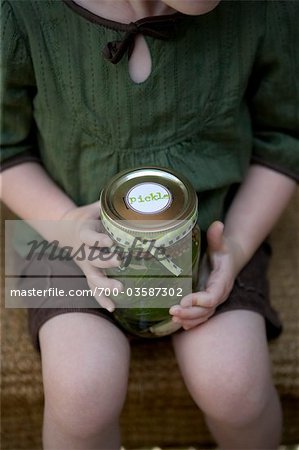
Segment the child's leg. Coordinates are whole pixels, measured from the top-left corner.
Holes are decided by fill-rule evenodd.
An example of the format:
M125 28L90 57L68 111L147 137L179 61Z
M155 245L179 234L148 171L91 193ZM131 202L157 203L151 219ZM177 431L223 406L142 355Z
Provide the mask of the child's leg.
M100 450L119 449L120 443L118 420L125 398L127 386L130 353L128 341L122 332L106 319L92 314L73 312L59 315L47 321L41 328L39 333L41 350L45 400L44 422L43 437L45 450Z
M263 317L252 311L236 310L218 314L205 323L193 329L173 336L174 347L185 382L194 400L204 413L209 427L219 446L224 449L276 449L279 444L281 433L281 415L279 399L273 385Z

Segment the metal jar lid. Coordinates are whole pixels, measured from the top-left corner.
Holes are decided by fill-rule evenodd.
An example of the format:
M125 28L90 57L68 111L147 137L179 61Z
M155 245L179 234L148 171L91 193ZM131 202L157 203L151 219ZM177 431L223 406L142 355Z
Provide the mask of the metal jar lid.
M191 183L183 176L167 168L153 167L142 167L123 171L114 176L102 191L100 200L101 214L101 218L107 220L112 224L132 233L151 234L159 233L172 230L178 227L179 222L192 222L192 226L196 222L197 216L197 195Z

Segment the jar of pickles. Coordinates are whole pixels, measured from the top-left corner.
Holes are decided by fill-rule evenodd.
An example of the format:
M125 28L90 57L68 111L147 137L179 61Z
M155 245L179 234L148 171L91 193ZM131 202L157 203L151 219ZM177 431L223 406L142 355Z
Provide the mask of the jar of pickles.
M119 256L121 265L117 268L106 269L107 276L115 278L122 282L123 290L110 296L115 304L114 317L125 330L142 337L158 337L170 334L179 329L180 325L173 322L168 308L177 303L195 288L197 282L200 251L200 231L197 224L198 201L195 190L186 178L170 169L154 167L143 167L124 171L114 176L100 194L100 216L104 230L115 243L110 251Z

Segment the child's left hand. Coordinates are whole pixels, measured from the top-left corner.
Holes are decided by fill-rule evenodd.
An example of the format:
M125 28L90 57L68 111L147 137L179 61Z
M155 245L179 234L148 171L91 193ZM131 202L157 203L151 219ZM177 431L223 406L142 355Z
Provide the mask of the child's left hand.
M217 306L226 300L233 286L236 275L237 277L238 258L240 251L239 247L231 240L224 236L224 226L222 222L217 221L212 223L207 232L208 247L207 251L212 269L205 286L205 290L190 294L186 296L181 300L180 305L171 306L169 313L173 316L173 321L181 324L184 329L188 330L208 320L214 313Z

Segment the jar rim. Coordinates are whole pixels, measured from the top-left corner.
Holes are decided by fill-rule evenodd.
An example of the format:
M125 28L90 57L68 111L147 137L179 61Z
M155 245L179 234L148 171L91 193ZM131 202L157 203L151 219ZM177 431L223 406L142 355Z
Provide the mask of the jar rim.
M128 232L146 235L152 235L176 230L184 226L186 222L192 223L197 220L198 202L197 195L191 183L182 175L170 169L152 166L147 166L123 171L115 175L101 192L100 199L100 216L117 228L124 229Z

